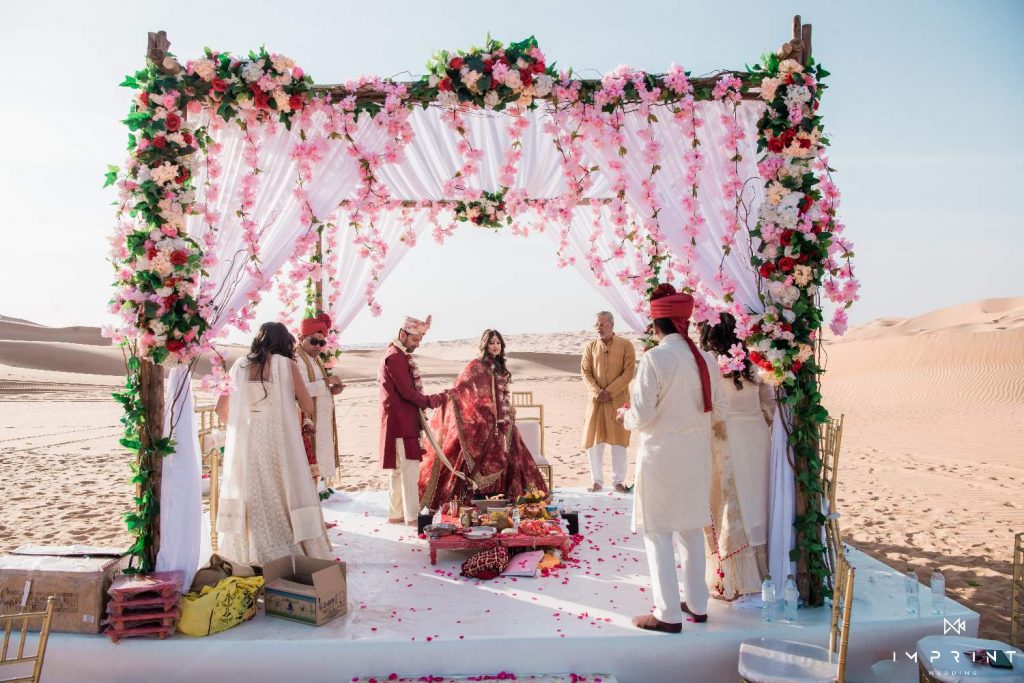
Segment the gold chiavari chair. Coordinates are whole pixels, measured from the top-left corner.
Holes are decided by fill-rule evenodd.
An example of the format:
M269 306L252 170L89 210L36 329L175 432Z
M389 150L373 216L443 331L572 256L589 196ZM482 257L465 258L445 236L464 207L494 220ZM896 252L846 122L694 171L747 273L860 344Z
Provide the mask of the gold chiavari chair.
M1024 649L1024 532L1015 534L1013 562L1012 604L1011 615L1011 644L1019 649Z
M764 638L751 639L743 642L740 647L738 671L740 680L746 683L762 683L768 681L797 680L808 683L845 683L846 665L852 616L855 570L844 559L839 561L837 585L841 585L841 591L833 601L829 643L827 648L799 642Z
M0 649L0 681L7 683L39 683L54 609L54 596L48 596L45 611L39 612L26 612L0 616L0 624L3 628L3 640ZM25 654L26 638L30 623L40 619L41 623L35 652L29 656ZM16 653L10 652L12 630L20 632ZM12 678L5 671L11 671ZM31 666L31 674L27 673Z
M511 392L511 403L516 413L515 422L519 425L534 422L539 425L539 453L532 453L538 467L548 481L548 493L553 492L553 467L545 458L545 439L544 408L543 404L534 403L533 392ZM533 413L533 415L522 415L521 413L524 409Z
M840 515L837 502L839 459L845 415L840 415L839 419L831 418L820 429L819 450L822 462L822 477L823 503L827 505L828 512L824 530L830 566L835 577L840 557L843 553L842 540L839 523Z
M222 454L219 441L216 437L216 433L222 431L224 426L212 405L206 406L197 406L196 410L199 426L198 435L204 473L208 474L210 479L209 502L211 538L211 547L213 552L217 552L218 548L217 535L217 515L219 495L219 474Z

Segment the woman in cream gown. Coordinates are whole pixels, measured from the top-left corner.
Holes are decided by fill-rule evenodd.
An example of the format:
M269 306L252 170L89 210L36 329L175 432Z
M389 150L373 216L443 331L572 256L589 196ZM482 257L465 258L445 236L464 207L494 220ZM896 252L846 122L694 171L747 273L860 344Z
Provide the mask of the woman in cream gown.
M707 553L707 580L713 596L730 600L744 594L757 592L767 571L766 555L771 424L775 408L775 397L771 387L758 381L748 361L743 360L741 370L736 362L722 370L721 380L729 401L729 411L724 430L716 433L713 442L712 504L712 525L705 530ZM705 324L700 327L701 347L727 362L731 357L730 350L737 347L745 349L735 334L735 320L730 314L722 314L720 322L713 326Z
M217 411L228 426L218 512L219 553L243 564L262 564L287 555L302 555L327 559L331 556L331 546L327 537L317 492L310 475L301 436L299 406L307 413L312 413L312 401L294 361L294 338L282 323L264 323L253 342L250 353L236 362L230 371L234 390L218 401Z

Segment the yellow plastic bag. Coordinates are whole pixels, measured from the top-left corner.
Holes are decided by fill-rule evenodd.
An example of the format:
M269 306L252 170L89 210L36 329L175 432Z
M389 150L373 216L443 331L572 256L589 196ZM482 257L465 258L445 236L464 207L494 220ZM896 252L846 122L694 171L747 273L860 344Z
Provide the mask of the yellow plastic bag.
M180 598L180 616L177 627L178 631L187 635L204 636L224 631L252 618L256 612L256 604L258 593L264 582L264 578L259 576L249 577L231 576L223 579L213 586L204 586L200 592L189 592Z

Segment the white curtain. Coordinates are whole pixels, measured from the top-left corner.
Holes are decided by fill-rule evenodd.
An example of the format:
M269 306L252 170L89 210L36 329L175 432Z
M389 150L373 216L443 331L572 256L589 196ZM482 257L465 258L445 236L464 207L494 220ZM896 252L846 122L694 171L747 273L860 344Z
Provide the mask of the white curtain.
M741 229L729 254L724 256L721 245L727 224L722 212L731 207L722 190L727 180L726 163L729 158L725 142L727 131L721 120L723 115L731 115L732 107L722 102L703 101L696 104L696 115L702 122L697 134L704 163L698 178L700 208L706 223L696 245L696 258L690 266L701 281L702 289L721 299L723 291L715 276L720 266L737 287L732 297L748 311L760 312L764 308L758 296L756 275L749 263L751 247L746 221L756 221L757 210L763 198L763 185L757 172L756 125L764 107L758 102L741 102L736 110L736 119L745 136L736 146L740 157L737 173L744 185L742 195ZM661 148L659 163L661 169L651 180L659 206L658 225L674 254L680 256L688 239L683 230L689 218L679 198L689 189L684 154L689 150L690 140L679 134L679 129L663 111L657 122L651 122L638 111L625 114L622 130L627 153L623 157L616 148L600 146L587 139L582 146L588 164L606 165L617 161L623 163L626 179L626 195L636 214L649 213L642 183L650 177L650 164L644 161L643 149L645 142L638 133L650 125ZM768 544L768 552L774 575L778 572L782 577L791 572L780 569L789 565L789 553L794 541L795 491L792 470L789 466L789 448L783 423L789 417L777 410L770 459L773 474L769 494L770 518L774 521Z
M250 126L251 133L260 140L258 192L250 215L259 227L260 271L251 270L241 220L236 214L243 177L247 170L244 160L245 134L237 125L230 124L211 131L214 141L223 147L215 159L221 165L220 192L215 201L200 192L198 200L218 215L212 250L219 258L206 280L212 284L217 308L210 329L211 338L218 338L230 317L248 302L250 290L269 287L269 278L285 265L298 234L305 230L299 219L301 207L294 192L298 169L289 156L293 145L301 139L297 127L289 132L281 125L271 134ZM190 586L194 572L207 559L199 557L202 518L201 465L190 372L184 367L175 367L169 375L165 405L173 407L164 420L175 443L175 452L164 460L161 487L160 545L156 565L158 571L178 570L184 574L183 587ZM317 196L310 196L310 203L317 207L334 205L353 190L359 170L340 145L334 145L313 171L322 177ZM203 217L192 216L186 223L187 233L202 243L212 228ZM198 175L196 186L202 189L209 176L205 166Z

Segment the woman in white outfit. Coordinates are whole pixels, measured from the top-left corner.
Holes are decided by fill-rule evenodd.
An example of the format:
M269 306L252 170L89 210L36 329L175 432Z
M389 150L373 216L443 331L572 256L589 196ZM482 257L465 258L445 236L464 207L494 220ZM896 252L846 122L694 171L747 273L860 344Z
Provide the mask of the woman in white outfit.
M775 408L775 397L771 387L759 381L749 361L745 359L745 348L735 332L736 321L732 315L723 312L717 325L702 324L700 328L701 348L719 358L720 380L729 402L725 433L716 433L713 444L712 505L712 525L705 529L708 556L707 579L712 596L730 600L744 594L757 592L767 571L765 548L767 534L770 443L770 428Z
M294 359L295 340L282 323L264 323L253 342L250 353L236 362L231 369L232 392L218 401L217 412L228 426L218 513L219 551L226 557L245 564L262 564L287 555L303 555L327 559L331 553L316 489L311 478L301 435L299 408L311 415L312 401Z

